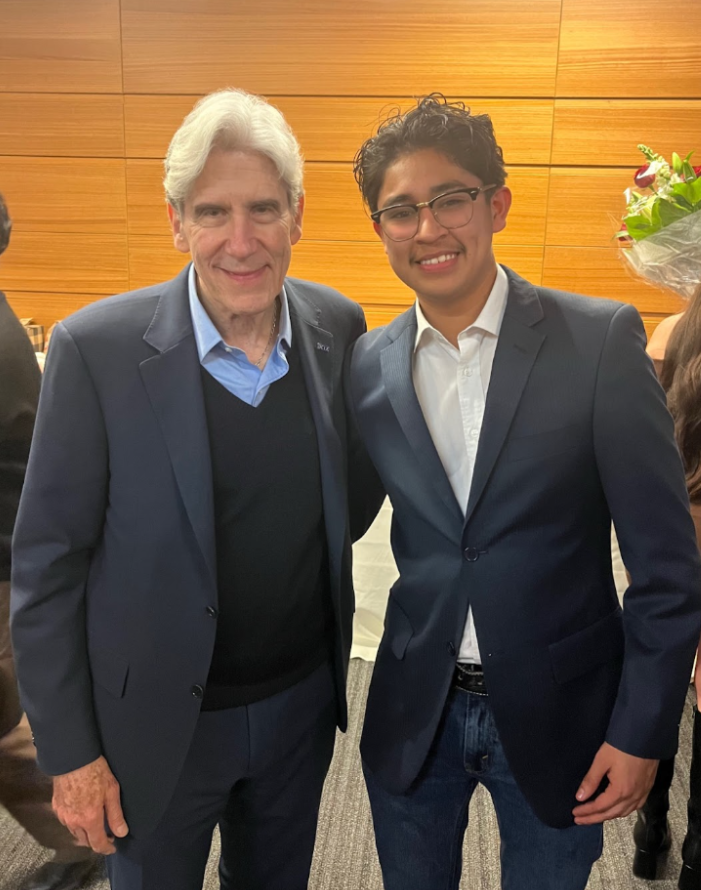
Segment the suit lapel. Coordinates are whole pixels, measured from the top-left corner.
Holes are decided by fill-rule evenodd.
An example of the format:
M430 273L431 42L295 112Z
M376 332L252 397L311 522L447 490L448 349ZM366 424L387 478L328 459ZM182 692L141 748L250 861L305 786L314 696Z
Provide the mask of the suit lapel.
M452 537L463 520L462 512L450 484L426 423L414 388L412 368L416 331L415 310L413 306L388 327L387 334L392 341L381 351L380 361L385 389L393 410L417 461L417 469L425 478L429 486L438 494L441 505L440 518L446 521ZM426 509L432 509L433 504L425 503Z
M467 524L484 490L504 443L532 368L545 337L532 327L544 317L539 299L533 286L507 269L509 280L509 290L506 307L493 364L479 444L465 518Z
M140 372L165 440L180 494L213 583L217 583L211 462L206 416L202 393L200 363L192 327L188 298L187 267L177 278L165 285L154 317L144 339L159 352L140 364Z
M321 310L299 285L286 279L285 290L288 297L293 334L291 348L298 349L310 407L316 431L319 454L325 522L330 557L336 566L340 566L346 527L347 501L344 481L346 477L342 446L333 419L331 410L334 380L338 375L333 373L335 364L343 360L343 356L336 354L333 334L320 326Z

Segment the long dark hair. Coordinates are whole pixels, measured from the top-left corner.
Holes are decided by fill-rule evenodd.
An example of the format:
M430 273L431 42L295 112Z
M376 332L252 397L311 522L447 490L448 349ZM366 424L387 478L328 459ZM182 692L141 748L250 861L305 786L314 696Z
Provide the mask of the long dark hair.
M667 396L667 402L675 424L675 434L685 468L688 492L692 501L701 499L701 284L695 292L688 307L672 332L665 353L660 379Z

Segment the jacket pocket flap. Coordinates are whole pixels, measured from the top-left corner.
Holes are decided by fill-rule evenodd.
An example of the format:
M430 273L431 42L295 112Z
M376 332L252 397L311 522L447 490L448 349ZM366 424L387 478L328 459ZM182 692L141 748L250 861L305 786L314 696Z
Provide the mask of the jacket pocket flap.
M390 595L388 606L385 618L385 636L388 640L389 645L392 652L397 659L403 660L408 644L413 635L413 628L408 618L402 609Z
M90 665L93 682L99 685L116 698L122 698L125 692L129 666L125 659L103 652L95 651L90 654Z
M622 657L624 644L621 608L616 610L593 624L550 645L549 650L554 677L557 682L563 684L617 658Z

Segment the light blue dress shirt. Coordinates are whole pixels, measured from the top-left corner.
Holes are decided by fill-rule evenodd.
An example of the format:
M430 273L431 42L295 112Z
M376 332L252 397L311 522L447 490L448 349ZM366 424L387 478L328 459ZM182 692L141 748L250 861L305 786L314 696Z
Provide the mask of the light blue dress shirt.
M281 306L278 337L265 366L261 369L249 361L243 350L226 344L201 303L197 294L194 264L190 266L188 281L191 317L200 361L203 368L231 393L255 408L262 402L271 384L285 375L289 369L286 354L292 343L292 333L287 296L283 287L280 297Z

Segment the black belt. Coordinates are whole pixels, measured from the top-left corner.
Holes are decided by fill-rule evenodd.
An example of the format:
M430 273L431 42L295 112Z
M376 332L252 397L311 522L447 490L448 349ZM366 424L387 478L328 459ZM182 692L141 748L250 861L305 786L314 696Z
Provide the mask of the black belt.
M464 663L456 665L454 672L452 685L458 689L480 695L486 696L488 693L485 683L483 670L481 665Z

